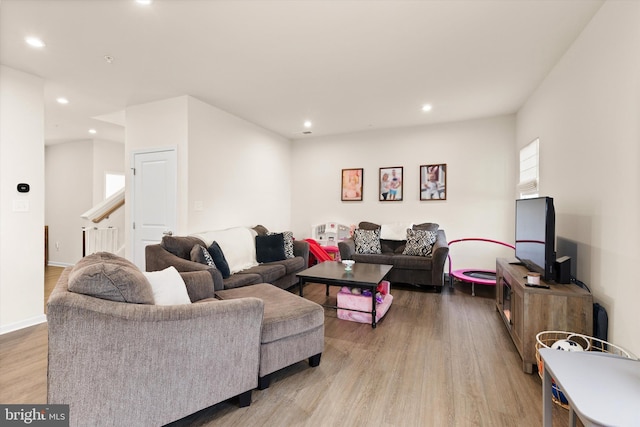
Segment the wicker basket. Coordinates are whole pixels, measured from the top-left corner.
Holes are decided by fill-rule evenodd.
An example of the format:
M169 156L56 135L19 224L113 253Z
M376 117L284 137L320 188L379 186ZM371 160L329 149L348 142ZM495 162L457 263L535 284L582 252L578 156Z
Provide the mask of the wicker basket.
M570 340L580 345L584 351L593 351L609 353L619 356L637 360L636 356L624 349L618 346L596 338L582 334L564 331L544 331L536 334L536 357L538 373L543 379L544 371L544 363L539 353L539 348L551 348L554 343L559 340ZM568 400L552 378L552 397L554 402L564 408L569 409Z

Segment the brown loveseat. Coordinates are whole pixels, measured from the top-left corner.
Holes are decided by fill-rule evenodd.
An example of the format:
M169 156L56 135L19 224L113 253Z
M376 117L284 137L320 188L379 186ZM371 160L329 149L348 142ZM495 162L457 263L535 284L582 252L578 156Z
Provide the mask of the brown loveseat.
M341 258L354 260L362 263L383 264L394 265L387 278L391 282L407 283L416 285L433 286L439 293L444 285L444 267L449 250L444 230L440 229L438 224L432 223L414 224L412 230L424 230L437 232L436 240L432 248L431 255L425 256L403 255L407 240L398 240L380 239L381 254L373 253L360 254L356 253L355 240L351 238L338 243ZM381 230L381 225L368 222L360 222L358 228L365 230Z

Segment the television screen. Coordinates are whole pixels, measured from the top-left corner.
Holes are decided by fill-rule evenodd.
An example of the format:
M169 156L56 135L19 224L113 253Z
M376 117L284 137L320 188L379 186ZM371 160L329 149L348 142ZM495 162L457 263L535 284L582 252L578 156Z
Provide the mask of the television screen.
M552 197L541 197L529 199L520 199L516 201L515 256L531 271L540 273L545 281L553 280L553 264L555 260L555 214Z

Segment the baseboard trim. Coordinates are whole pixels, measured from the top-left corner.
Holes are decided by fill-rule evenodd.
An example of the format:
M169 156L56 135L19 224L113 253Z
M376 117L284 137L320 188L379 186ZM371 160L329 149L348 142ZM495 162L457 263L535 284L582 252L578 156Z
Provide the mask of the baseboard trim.
M12 332L29 327L44 323L48 320L45 314L42 314L37 316L17 322L9 324L4 326L0 326L0 335Z
M73 264L59 262L48 262L47 265L48 266L63 267L67 267L75 265Z

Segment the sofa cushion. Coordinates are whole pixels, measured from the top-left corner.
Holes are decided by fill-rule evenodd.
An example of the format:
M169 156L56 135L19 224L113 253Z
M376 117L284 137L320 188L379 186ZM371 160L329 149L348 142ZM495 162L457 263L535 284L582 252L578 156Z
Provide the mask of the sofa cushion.
M363 221L359 223L358 228L366 230L374 230L379 229L382 227L378 224L373 223L369 222Z
M412 228L415 230L419 230L436 231L439 229L439 224L435 223L422 223L420 224L414 224Z
M286 274L286 270L285 266L279 263L275 263L263 264L253 267L236 274L258 274L261 278L260 282L267 283L272 283Z
M123 258L108 252L98 252L83 258L73 267L69 275L68 287L69 291L107 300L122 302L142 304L154 304L154 299L151 286L141 271L131 262Z
M257 235L261 235L263 236L268 234L269 232L267 228L262 225L256 225L256 226L252 228L257 234Z
M380 240L380 229L371 230L357 229L354 232L355 251L359 254L378 254L382 253L381 249Z
M432 268L432 257L417 256L403 255L395 255L389 264L393 265L394 269L417 270L425 270L430 271Z
M407 229L407 240L405 248L403 252L404 255L425 256L430 256L432 252L432 248L437 236L437 231L430 231L419 229L420 230Z
M284 240L284 235L280 233L279 233L262 236L259 235L255 237L256 253L257 263L265 263L283 260L285 259Z
M283 265L286 270L285 274L289 274L296 273L305 269L305 263L304 258L300 256L295 257L286 259L281 261L276 262L275 264Z
M229 266L226 259L225 255L220 247L217 242L214 241L207 249L211 256L216 267L220 272L225 280L227 278L231 275Z
M142 272L150 283L154 299L155 305L178 305L191 303L186 286L184 281L175 267L171 266L163 270L151 272Z
M260 283L262 282L262 278L259 274L251 273L244 273L240 272L232 275L229 277L223 280L224 289L230 289L250 285Z
M206 247L206 244L199 238L192 236L169 236L165 235L162 239L161 244L162 247L169 252L181 258L189 260L191 251L194 245L198 244Z
M217 291L216 296L221 299L234 299L248 297L255 297L264 300L264 317L262 329L261 342L263 344L298 335L317 328L324 324L324 309L318 304L266 283L236 289Z
M394 254L389 253L387 254L353 254L352 259L357 262L376 264L382 264L393 265Z
M216 267L215 263L208 249L203 246L199 244L195 244L190 253L190 261L196 262L207 265L210 267Z

